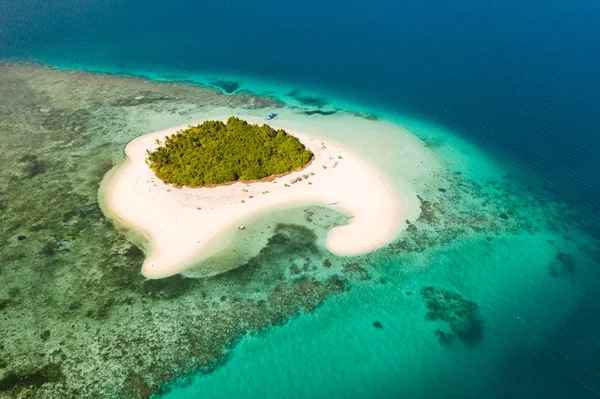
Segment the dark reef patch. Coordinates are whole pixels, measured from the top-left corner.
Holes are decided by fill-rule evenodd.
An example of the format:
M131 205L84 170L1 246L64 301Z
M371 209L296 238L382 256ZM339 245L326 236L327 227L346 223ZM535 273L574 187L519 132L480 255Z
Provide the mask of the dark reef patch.
M254 285L258 281L275 283L279 283L284 277L283 268L278 268L267 274L262 270L267 263L271 260L276 259L287 262L293 276L301 275L301 270L296 263L296 258L309 259L308 263L305 263L305 272L309 269L310 258L319 254L317 243L317 237L314 231L301 225L280 223L273 228L274 234L269 239L266 245L255 258L250 259L247 263L237 268L230 270L225 273L213 277L209 280L221 282L224 284L235 280L238 284Z
M437 203L426 200L424 200L421 196L417 196L421 203L420 207L421 211L418 221L424 221L429 224L437 222L437 217L441 214L443 214L443 211L440 205Z
M232 94L239 89L240 85L239 83L234 81L219 80L210 83L211 85L220 89L224 92L228 94Z
M570 275L574 275L575 273L576 264L575 257L571 254L559 252L552 263L548 267L549 272L552 277L558 277L565 274Z
M451 333L446 332L440 329L436 329L435 334L438 338L438 340L442 346L448 347L449 346L453 343L454 339L454 335Z
M278 252L282 251L292 253L297 253L306 251L314 254L318 252L318 248L316 244L317 237L314 231L301 225L287 224L277 224L274 229L274 235L269 240L269 245L273 251Z
M78 107L74 109L49 109L44 112L45 117L42 123L42 126L49 131L55 131L60 130L72 133L81 133L86 130L93 109L96 105L91 105L89 109Z
M313 106L319 108L321 108L328 104L329 101L325 98L321 97L317 97L303 94L301 90L294 90L287 93L288 96L293 98L302 104L308 106Z
M145 255L143 251L135 245L131 244L129 248L128 247L124 253L125 257L130 260L132 264L142 264L145 258Z
M444 186L454 188L429 197L418 195L421 213L417 220L406 222L408 227L399 240L389 245L386 250L393 253L419 253L436 245L445 245L462 237L476 233L486 233L485 239L489 242L493 240L492 236L522 232L532 232L545 228L556 230L562 228L573 215L567 207L556 203L547 203L545 208L540 206L539 198L524 190L520 190L520 196L515 195L515 188L505 181L491 182L489 186L480 185L464 178L459 171L445 175L447 182ZM548 218L549 214L560 214L562 218ZM456 204L470 204L464 207Z
M346 264L343 269L343 273L347 274L351 276L360 280L369 280L370 276L366 269L355 263L350 263L352 264Z
M314 115L316 114L326 116L335 114L339 111L332 110L334 111L313 110L309 110L307 111L303 111L302 114L307 115Z
M464 343L468 345L473 345L481 341L483 337L483 323L478 313L476 304L463 298L461 295L442 289L438 289L430 286L423 288L420 292L426 302L428 311L425 318L431 321L441 321L446 322L453 333L444 332L438 329L436 332L441 344L446 345L452 342L453 337L456 337Z
M27 154L20 157L18 161L23 164L21 166L25 177L30 179L35 177L45 172L49 166L46 162L39 159L36 155L31 154Z
M167 278L152 280L145 280L143 286L143 292L145 297L156 300L169 300L177 298L189 292L194 288L198 280L183 277L179 275L175 275Z
M5 375L0 381L0 392L17 391L25 388L34 387L38 388L45 384L50 382L54 383L62 381L65 378L60 365L56 364L49 364L41 368L28 372L11 372Z
M358 112L351 111L350 114L368 120L372 121L376 121L380 119L380 117L372 113L368 113Z

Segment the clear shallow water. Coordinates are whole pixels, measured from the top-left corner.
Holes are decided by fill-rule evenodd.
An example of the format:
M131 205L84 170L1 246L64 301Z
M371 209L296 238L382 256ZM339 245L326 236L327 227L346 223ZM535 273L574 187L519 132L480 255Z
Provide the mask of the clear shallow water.
M485 159L495 158L505 167L500 174L511 174L538 192L548 189L577 216L568 222L582 227L597 238L599 222L594 206L600 199L598 151L600 40L597 30L600 8L598 1L500 2L493 4L467 1L382 3L365 7L362 3L275 5L235 2L219 7L182 2L168 7L133 1L73 1L49 5L34 1L0 3L0 57L42 61L63 67L142 75L161 80L188 80L234 88L219 81L239 84L240 88L273 95L292 105L300 105L313 110L330 111L356 103L356 108L394 120L418 134L457 170L484 186L488 196L495 195L487 180L499 172ZM454 397L592 397L598 394L598 256L577 250L585 242L574 233L564 235L544 226L533 236L511 232L489 243L481 232L442 248L434 248L409 257L380 253L367 258L372 278L329 300L314 312L261 335L243 338L227 365L181 389L174 389L168 397L195 397L196 392L211 397L226 391L230 396L275 396L293 386L290 396L387 397L391 396ZM472 346L459 342L449 348L440 347L433 322L425 320L426 308L420 290L429 285L453 291L476 303L484 323L482 339ZM576 275L553 279L548 270L558 252L567 249L577 257ZM562 212L544 213L544 217L561 218ZM474 150L468 143L477 143L484 151ZM379 321L384 328L375 328L372 322Z

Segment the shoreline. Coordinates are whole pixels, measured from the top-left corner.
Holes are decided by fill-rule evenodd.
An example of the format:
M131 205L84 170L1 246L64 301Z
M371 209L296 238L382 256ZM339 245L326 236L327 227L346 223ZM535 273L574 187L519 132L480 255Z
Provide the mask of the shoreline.
M125 151L127 158L108 172L101 183L98 196L102 211L119 227L124 227L134 233L133 241L144 248L146 258L142 267L142 274L148 278L163 278L182 272L218 254L227 248L230 239L225 239L241 220L278 209L314 205L327 206L334 201L336 211L351 217L348 224L331 229L327 235L327 249L335 254L345 256L364 254L381 247L393 240L401 230L401 205L392 188L372 165L342 146L301 133L290 127L284 130L300 140L315 156L301 171L294 171L270 181L247 183L238 182L214 187L180 188L164 184L145 163L146 150L153 150L157 145L153 142L190 125L185 125L157 131L138 137L127 144ZM300 177L302 181L290 183Z

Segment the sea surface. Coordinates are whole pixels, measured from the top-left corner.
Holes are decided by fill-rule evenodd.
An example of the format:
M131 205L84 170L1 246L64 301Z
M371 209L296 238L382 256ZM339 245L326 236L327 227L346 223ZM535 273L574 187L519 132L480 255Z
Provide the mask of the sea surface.
M276 326L240 337L220 367L174 376L159 389L164 398L228 397L353 398L600 398L600 217L597 211L600 193L600 0L548 1L439 1L251 2L235 0L219 2L112 0L0 0L0 61L23 61L66 69L143 77L159 82L191 83L215 88L233 97L250 93L283 102L286 108L307 118L335 118L347 111L400 126L423 140L449 170L439 193L451 195L456 204L439 205L429 197L421 205L425 213L438 211L425 225L419 244L398 244L395 250L381 250L359 259L369 277L352 282L349 291L328 296L320 306ZM402 174L391 153L377 155L376 145L366 143L359 150L387 175ZM351 147L365 138L332 132L332 137ZM470 222L479 227L462 230Z

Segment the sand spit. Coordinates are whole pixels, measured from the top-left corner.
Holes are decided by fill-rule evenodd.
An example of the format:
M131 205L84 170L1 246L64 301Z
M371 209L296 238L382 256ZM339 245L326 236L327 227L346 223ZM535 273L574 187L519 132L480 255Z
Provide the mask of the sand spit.
M163 183L146 164L147 150L154 151L159 141L185 127L180 126L144 135L130 142L126 148L127 160L108 174L102 182L100 200L107 215L143 234L149 243L142 273L149 278L162 278L179 273L212 256L226 248L228 241L218 238L233 231L243 234L238 228L240 221L250 216L287 206L300 205L317 205L330 206L348 216L348 224L330 229L327 238L327 248L337 255L354 255L368 252L389 243L399 234L402 208L391 187L371 165L344 147L309 135L298 133L290 126L285 129L304 143L315 155L315 159L304 169L269 182L239 183L209 188L177 188Z

